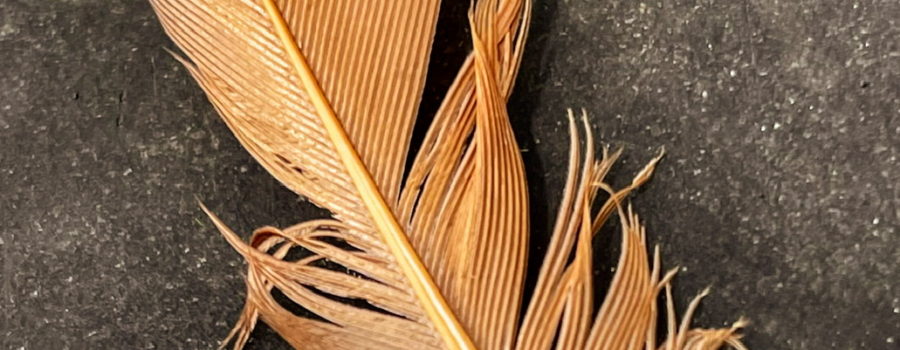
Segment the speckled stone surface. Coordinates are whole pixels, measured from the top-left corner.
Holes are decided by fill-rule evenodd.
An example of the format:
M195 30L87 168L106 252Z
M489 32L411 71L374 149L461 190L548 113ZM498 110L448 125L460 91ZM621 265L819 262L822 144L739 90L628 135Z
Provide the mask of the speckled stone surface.
M661 244L666 266L683 266L675 289L680 307L706 285L714 288L695 319L698 326L720 326L743 315L753 321L745 340L751 349L900 349L900 164L900 4L896 0L608 1L586 0L538 1L525 62L510 109L529 171L536 251L540 255L564 175L567 141L564 113L567 107L586 109L600 141L627 148L621 165L613 170L612 182L622 184L663 145L668 152L655 177L633 200L650 230L650 241ZM146 2L118 0L0 1L0 321L0 349L211 349L227 333L242 304L242 261L214 231L195 204L200 198L242 233L263 225L287 225L322 214L280 186L244 153L189 77L162 48L171 47ZM465 2L447 7L432 68L451 72L463 56ZM255 334L250 349L287 349L273 332L262 326ZM432 110L447 73L431 78L425 112ZM608 276L609 258L599 262L598 277ZM611 241L599 240L598 247L610 256Z

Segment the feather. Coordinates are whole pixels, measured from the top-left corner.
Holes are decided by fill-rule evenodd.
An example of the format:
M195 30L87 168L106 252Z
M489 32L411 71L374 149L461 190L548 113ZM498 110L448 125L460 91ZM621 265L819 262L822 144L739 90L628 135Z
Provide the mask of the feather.
M674 271L662 274L658 247L649 259L644 228L626 201L630 193L648 180L662 155L654 159L624 189L614 190L602 181L620 154L604 148L599 160L594 158L593 139L584 114L584 146L573 113L569 114L571 136L569 174L550 244L535 286L524 286L529 232L528 197L524 166L506 108L523 54L531 13L530 0L479 0L469 11L473 48L444 99L403 182L412 129L422 93L440 0L150 0L165 30L187 57L177 56L204 91L234 135L253 157L285 186L331 212L332 218L306 221L287 228L261 227L245 242L218 217L201 204L225 239L248 262L246 303L237 323L223 344L242 349L259 319L268 324L294 347L308 349L656 349L657 296L666 290L669 333L661 349L715 349L727 344L742 349L738 332L745 322L720 330L690 329L690 318L700 298L694 301L676 330L670 284ZM615 213L622 226L622 248L617 270L603 302L594 301L592 238ZM274 296L275 290L317 317L302 317L291 312ZM535 290L525 309L521 308L525 287ZM287 253L298 247L307 253L299 259ZM593 204L602 194L609 198L595 211Z

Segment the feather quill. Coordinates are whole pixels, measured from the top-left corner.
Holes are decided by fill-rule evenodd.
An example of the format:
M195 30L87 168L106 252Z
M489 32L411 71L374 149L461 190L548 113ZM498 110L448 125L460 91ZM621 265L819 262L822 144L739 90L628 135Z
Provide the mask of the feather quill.
M187 56L179 57L242 145L282 184L332 213L333 218L308 221L283 229L263 227L246 242L208 209L203 207L223 236L248 263L246 304L229 338L235 350L244 347L257 321L262 319L297 349L656 349L656 302L661 291L666 290L669 334L659 349L716 349L726 344L743 350L737 331L746 324L742 319L731 328L716 330L690 329L689 323L700 297L694 300L676 330L670 284L674 271L662 274L658 247L650 264L644 229L626 201L628 194L650 178L660 154L623 189L614 190L602 181L620 153L606 150L595 160L592 136L585 120L583 147L573 113L569 115L571 136L569 174L553 234L528 306L521 311L529 232L527 189L524 168L506 107L522 57L531 14L530 0L478 0L469 12L473 48L438 111L403 183L404 168L435 30L440 0L150 0L166 32ZM595 311L591 240L614 213L620 219L623 239L618 268L606 296ZM300 317L287 310L273 295L275 289L319 318ZM309 253L296 260L287 253L298 246ZM598 211L591 208L603 192L607 198Z

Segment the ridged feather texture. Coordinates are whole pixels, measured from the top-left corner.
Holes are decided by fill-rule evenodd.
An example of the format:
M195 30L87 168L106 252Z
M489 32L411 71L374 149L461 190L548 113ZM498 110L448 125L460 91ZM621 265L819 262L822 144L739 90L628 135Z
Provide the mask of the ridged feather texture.
M194 77L241 144L282 184L332 213L332 218L303 222L287 228L261 227L245 242L204 206L217 228L248 263L246 304L237 323L222 346L244 347L258 319L264 321L297 349L623 349L710 350L728 346L744 350L738 331L745 323L742 319L726 330L690 329L690 319L701 297L695 299L677 325L670 283L675 271L662 272L658 247L648 257L645 230L627 202L627 195L650 178L658 156L624 189L612 189L602 181L620 153L604 149L598 158L594 153L594 141L586 122L582 132L570 110L570 169L553 233L535 286L524 286L529 236L528 197L524 166L506 108L524 51L531 11L530 0L478 0L468 14L474 50L460 69L408 170L404 168L410 149L411 132L421 98L440 5L438 0L150 0L163 26L187 57L176 56ZM617 269L603 301L594 300L592 239L614 214L622 226L622 246ZM667 336L657 339L657 300L665 290ZM295 316L275 294L280 294L317 317ZM525 288L533 289L533 295L522 310ZM302 258L288 253L302 247Z

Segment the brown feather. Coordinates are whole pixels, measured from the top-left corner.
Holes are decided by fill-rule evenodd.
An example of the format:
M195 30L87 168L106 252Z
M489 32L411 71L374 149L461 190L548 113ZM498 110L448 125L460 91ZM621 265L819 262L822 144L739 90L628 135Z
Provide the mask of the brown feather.
M402 183L412 130L421 97L439 8L439 0L150 0L166 31L186 54L182 60L241 144L282 184L332 213L332 219L311 220L283 229L263 227L245 242L209 210L203 207L230 245L247 260L247 300L237 324L228 337L236 350L244 347L258 319L268 324L294 347L308 349L655 349L658 293L666 290L668 334L659 349L676 350L716 349L727 345L744 350L737 332L746 322L721 330L690 329L690 320L703 294L690 305L680 325L676 325L670 283L675 271L662 274L658 248L649 258L645 230L626 201L629 194L648 180L661 156L654 159L623 189L615 190L602 182L621 152L604 152L595 160L593 139L584 114L584 146L573 114L569 114L571 136L569 173L553 233L535 286L524 286L529 232L528 197L524 166L506 108L524 50L531 13L530 0L478 0L469 15L474 51L463 64L411 165L406 182ZM604 301L594 300L592 239L615 213L621 222L623 239L618 266ZM293 315L273 295L274 289L320 318L316 319ZM526 287L535 290L525 309L519 310ZM304 258L292 259L288 252L299 247L309 253ZM609 196L596 211L592 209L602 189Z

